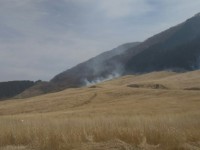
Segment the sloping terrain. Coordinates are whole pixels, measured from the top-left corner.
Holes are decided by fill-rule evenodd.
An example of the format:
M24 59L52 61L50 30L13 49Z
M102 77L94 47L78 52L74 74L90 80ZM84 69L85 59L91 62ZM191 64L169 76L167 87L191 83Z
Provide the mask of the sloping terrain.
M145 73L155 71L159 71L170 70L179 72L196 70L200 68L200 26L200 15L195 15L195 16L178 25L171 28L158 34L153 36L141 43L135 42L122 45L110 51L101 54L87 61L80 64L57 75L47 83L41 84L30 90L35 92L29 92L22 93L19 97L29 97L41 94L60 91L68 88L81 87L91 83L96 83L103 80L108 79L114 78L123 75ZM30 93L35 93L33 95Z
M195 105L200 96L200 91L198 90L200 87L200 71L195 71L193 72L184 73L164 72L155 72L142 75L134 75L126 76L113 80L105 82L92 86L85 87L81 88L74 88L59 92L30 98L26 99L20 99L1 102L0 109L0 114L15 114L24 113L43 112L68 111L73 111L77 109L88 112L98 110L98 112L104 111L113 112L117 108L117 112L122 111L121 113L126 113L127 110L133 112L137 111L141 113L153 113L162 112L164 113L169 111L176 112L180 111L185 108L185 110L190 111L190 107L193 107L192 110L199 110L199 105ZM153 109L152 105L156 105L159 106ZM141 105L146 106L141 110ZM171 109L172 103L174 110Z
M136 48L138 52L136 54L134 48L127 51L121 56L122 61L124 58L125 70L130 73L137 72L135 73L142 72L148 72L160 70L173 70L177 71L182 70L194 70L199 68L199 60L200 52L199 48L200 46L199 42L200 32L200 15L195 15L195 16L178 25L156 35L148 39L142 43ZM133 55L131 55L131 51L134 51Z
M140 75L131 75L122 77L95 85L81 88L72 88L60 92L24 99L4 101L0 101L0 149L5 150L99 150L178 150L199 150L200 146L200 132L199 128L200 124L200 71L195 71L183 73L164 72L156 72Z
M124 44L110 51L105 52L80 64L57 75L52 79L48 82L42 82L34 86L19 94L16 98L25 98L39 95L47 93L56 92L69 88L81 87L86 85L100 82L105 80L114 78L118 77L122 75L144 73L155 71L170 70L179 72L196 70L200 68L200 25L200 15L195 15L195 16L180 24L156 35L151 37L142 43L136 42ZM134 86L146 86L144 85L131 85Z
M168 72L164 71L162 72L156 72L140 75L131 75L122 77L95 85L81 88L72 88L60 92L24 99L4 101L0 101L0 149L5 150L99 150L175 150L179 149L184 150L199 150L200 146L200 132L199 128L200 124L200 71L195 71L182 73Z
M116 66L117 64L114 65L117 67L113 68L108 66L106 68L106 62L110 59L115 56L120 55L130 48L136 46L140 44L140 42L134 42L130 43L127 43L119 46L109 51L107 51L93 58L89 59L89 60L78 65L55 76L50 82L41 82L23 92L19 94L16 98L25 98L40 95L47 93L56 92L69 88L85 86L85 85L93 80L96 80L95 83L106 79L110 77L110 78L114 78L115 77L120 76L123 71L123 69L119 67L121 66ZM111 73L110 72L111 70L115 70L116 69L118 70ZM101 75L101 78L97 78L100 77Z
M80 85L73 83L82 81L85 79L91 82L96 79L100 78L104 78L108 76L116 73L120 74L125 74L147 72L155 71L159 70L174 70L178 71L183 70L195 70L199 68L200 46L200 27L200 15L195 15L195 16L178 25L156 35L151 37L145 41L137 45L127 47L127 50L117 55L113 55L107 59L103 59L105 56L102 55L101 59L104 60L102 64L99 65L97 57L70 69L58 75L50 81L56 83L63 83L63 86L73 87L73 85ZM85 66L90 66L92 65L94 66L89 69ZM95 67L98 71L93 70ZM86 65L88 63L91 65Z
M107 67L106 62L110 61L111 58L122 54L127 50L130 48L138 46L141 43L137 42L132 42L134 43L127 43L117 47L117 48L114 49L103 53L93 58L89 59L89 60L78 65L55 76L51 81L53 83L59 86L60 87L66 88L67 87L79 87L85 85L85 80L92 81L98 78L98 77L107 78L108 74L111 75L115 76L115 73L118 73L120 76L123 71L121 67L120 69L120 64L112 64L112 66L117 66L115 67L108 66ZM113 73L112 71L113 69Z
M169 45L169 42L156 45L152 47L148 48L148 50L144 51L130 59L128 63L126 65L126 70L130 72L147 72L163 70L172 70L177 71L190 70L194 70L199 69L200 65L200 36L198 37L197 37L193 40L177 46L172 48L170 48L167 46L162 46L165 44Z

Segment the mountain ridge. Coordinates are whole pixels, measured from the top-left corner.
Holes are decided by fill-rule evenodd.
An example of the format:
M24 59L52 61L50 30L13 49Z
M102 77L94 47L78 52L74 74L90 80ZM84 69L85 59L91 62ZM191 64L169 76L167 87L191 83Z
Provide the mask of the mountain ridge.
M111 52L115 53L116 49L101 54L75 66L57 75L51 79L49 83L45 83L45 87L49 90L44 90L46 91L42 93L54 92L66 89L67 88L74 88L83 86L87 84L86 81L89 83L96 83L96 81L102 81L116 77L129 74L147 73L147 72L167 70L180 71L189 71L199 69L200 48L200 15L197 14L183 22L162 32L155 35L140 43L133 43L125 46L124 50L120 51L120 49L118 53L112 55L108 54ZM45 88L41 85L39 89L40 93Z
M34 86L28 89L16 96L14 97L19 98L25 98L39 95L53 92L57 92L63 90L67 88L74 88L78 87L83 86L90 82L91 81L88 81L86 76L90 76L90 78L93 78L92 72L95 73L95 68L93 67L99 66L101 67L97 67L100 68L106 65L104 63L103 61L107 60L111 57L115 55L118 55L122 53L132 46L136 46L141 43L139 42L129 42L131 43L126 43L119 46L109 51L104 52L98 55L67 70L57 75L48 82L40 82L38 83ZM82 68L86 68L84 72L83 69L81 75L80 72ZM71 78L66 78L66 72L70 77ZM96 71L99 71L100 70L96 69ZM80 80L77 78L81 78ZM100 80L105 80L103 79L102 79ZM94 64L95 61L95 66ZM100 65L99 63L100 61Z
M187 20L183 23L176 26L178 30L173 34L169 37L168 37L166 41L156 44L153 45L149 47L144 51L139 54L135 57L133 56L126 65L126 66L130 66L132 67L127 67L128 71L132 70L134 72L134 64L135 66L138 62L134 60L137 59L140 61L140 66L142 59L146 59L142 63L146 63L143 65L148 65L152 63L153 61L148 62L149 56L154 54L155 55L150 58L152 59L156 58L157 59L161 59L161 56L154 56L159 53L163 55L170 52L171 50L171 54L172 58L179 50L179 49L184 47L189 48L185 51L190 51L190 47L193 51L194 44L195 45L197 49L195 54L199 55L200 57L200 51L198 48L200 45L198 41L200 41L199 36L200 38L200 16L195 16ZM143 72L155 71L168 69L179 68L179 70L194 70L199 68L193 68L193 69L189 67L189 64L184 66L178 65L178 64L174 62L170 67L165 67L158 69L160 68L153 67L153 65L149 68L145 66L146 70L145 69L141 71L140 71L139 66L135 67L136 68L135 72ZM188 61L187 55L185 55L185 59L181 61L183 63L187 61ZM167 57L169 57L168 61L165 62L165 64L170 63L171 60L169 56ZM175 61L179 60L178 59L178 55L177 58L172 59ZM180 53L179 53L179 55L184 55ZM154 65L156 65L155 62ZM197 58L192 58L195 59ZM197 64L192 64L195 65Z
M82 67L82 65L88 66L87 67L92 70L89 71L91 71L90 73L91 75L91 73L96 74L96 72L100 72L102 70L98 70L100 69L104 66L101 66L103 65L103 61L105 61L111 58L116 55L120 55L121 54L131 47L133 47L137 46L140 42L131 42L133 43L129 43L123 44L109 51L104 52L84 62L77 65L76 66L69 69L57 75L52 79L49 81L53 82L57 82L55 81L59 80L59 77L62 78L62 74L63 75L67 73L73 69L77 67ZM100 66L98 65L102 65L99 67L96 66ZM95 66L96 67L98 68L96 70ZM79 69L78 71L80 71Z

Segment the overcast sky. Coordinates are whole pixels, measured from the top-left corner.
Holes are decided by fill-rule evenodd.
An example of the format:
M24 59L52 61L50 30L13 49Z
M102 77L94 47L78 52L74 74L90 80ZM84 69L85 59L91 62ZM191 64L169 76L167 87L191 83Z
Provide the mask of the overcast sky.
M200 11L200 0L0 0L0 81L17 80L49 80L55 75L67 69L100 53L114 48L123 43L137 41L142 41L151 36L161 31L184 21Z

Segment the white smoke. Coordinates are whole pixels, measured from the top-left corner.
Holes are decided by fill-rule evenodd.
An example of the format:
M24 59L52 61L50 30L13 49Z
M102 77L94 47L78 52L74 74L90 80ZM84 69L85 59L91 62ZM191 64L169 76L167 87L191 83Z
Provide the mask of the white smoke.
M138 42L132 42L134 43L129 43L121 45L114 49L103 53L87 61L86 67L87 69L85 74L86 74L83 79L82 82L84 86L89 86L93 85L119 77L123 75L125 70L124 69L124 65L114 59L111 59L123 53L130 48L137 46L140 43ZM105 75L106 74L108 75Z
M111 80L117 78L121 76L122 75L116 72L114 73L113 73L109 75L106 77L98 77L97 79L90 81L87 79L82 80L84 81L85 86L89 86L93 85L106 81Z

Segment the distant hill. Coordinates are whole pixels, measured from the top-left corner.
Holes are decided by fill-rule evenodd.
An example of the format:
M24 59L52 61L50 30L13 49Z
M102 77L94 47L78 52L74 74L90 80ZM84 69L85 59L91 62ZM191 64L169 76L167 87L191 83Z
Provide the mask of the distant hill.
M195 16L180 24L152 37L141 43L130 45L124 45L118 48L125 47L126 50L119 53L117 55L109 54L111 52L115 52L116 50L105 53L93 58L86 62L80 64L62 73L55 76L51 81L53 83L59 86L60 85L66 88L69 87L74 87L81 86L85 80L91 82L99 79L103 79L108 77L133 73L141 73L154 71L159 70L183 70L185 71L190 70L194 70L199 68L200 47L200 15L195 15Z
M166 48L160 49L161 45L156 45L152 47L148 48L148 50L141 53L137 55L130 59L126 65L126 70L130 72L137 72L141 73L155 71L163 70L184 71L190 71L200 69L200 36L193 40L178 46L170 48Z
M16 96L18 98L23 98L35 96L47 93L60 91L67 88L78 87L83 86L93 80L96 80L96 76L97 78L101 73L101 80L103 80L108 77L107 76L103 76L103 74L107 74L112 68L106 66L106 62L108 61L115 56L120 55L130 48L136 46L140 44L140 42L134 42L130 43L127 43L119 46L109 51L104 52L97 56L88 60L88 61L82 63L57 75L49 82L41 82L32 87L28 89ZM110 76L119 76L119 72L118 74L113 74Z
M141 113L150 114L155 113L160 115L161 112L166 115L166 113L195 112L200 112L199 105L200 107L200 71L195 71L183 73L179 73L164 71L160 72L155 72L139 75L128 75L104 82L91 86L80 88L67 89L60 92L46 94L39 96L17 100L12 100L8 102L1 102L0 115L7 115L25 113L39 113L56 112L56 117L60 117L62 116L79 114L78 116L85 114L87 115L92 113L95 117L97 111L100 115L105 113L110 114L129 114L131 112L137 116ZM60 115L57 113L63 113Z
M101 54L91 59L61 73L55 76L49 83L45 83L39 86L39 88L34 88L37 92L34 93L45 93L59 91L67 88L80 87L85 85L97 83L105 80L124 75L131 74L147 73L147 72L167 70L180 71L189 71L196 70L200 68L200 15L198 14L180 24L151 37L141 43L137 42L125 44L118 47L110 51Z
M126 69L126 72L137 73L141 73L155 71L163 70L186 71L196 70L199 69L200 61L200 16L196 14L193 18L189 19L185 22L160 34L148 40L157 40L156 44L151 45L146 48L139 53L129 58L125 64ZM161 41L159 37L163 37L164 35L165 39ZM129 52L127 51L125 55L130 56ZM168 32L170 32L170 36L169 34Z
M25 90L29 88L34 85L35 85L35 82L31 81L10 81L6 82L0 82L0 100L1 100L13 97L19 94Z
M110 59L116 56L118 56L122 54L127 50L132 47L134 47L140 44L139 42L132 42L134 43L129 43L121 45L114 49L103 53L93 58L89 59L89 60L78 65L55 76L51 81L51 82L59 87L67 88L70 87L78 87L82 86L86 84L86 82L90 82L96 80L103 80L107 78L109 77L107 76L118 76L122 74L123 72L123 68L120 68L120 63L117 67L113 68L116 64L114 64L111 66L106 65L107 62L113 63L109 61L111 60ZM114 72L111 71L114 70Z

